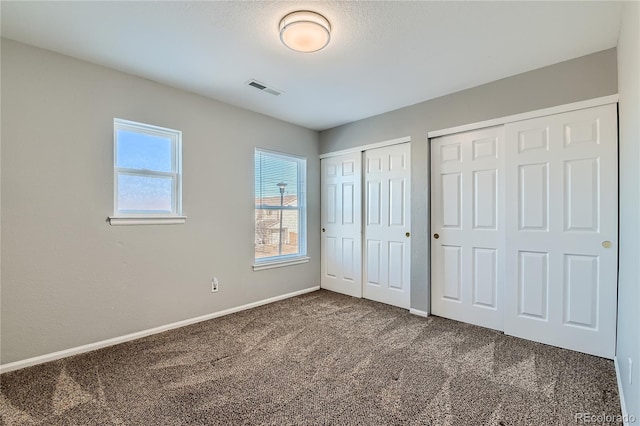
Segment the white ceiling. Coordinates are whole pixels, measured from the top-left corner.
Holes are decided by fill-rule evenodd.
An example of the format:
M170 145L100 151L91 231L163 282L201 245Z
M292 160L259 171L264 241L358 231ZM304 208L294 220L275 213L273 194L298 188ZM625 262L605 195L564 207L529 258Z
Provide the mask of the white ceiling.
M621 15L621 2L460 2L330 1L130 2L23 2L1 1L2 36L141 76L316 130L329 128L523 72L616 46ZM279 40L278 23L285 14L300 9L314 10L326 16L332 25L332 40L325 50L309 54L296 53L284 47ZM253 78L286 92L280 96L270 95L243 84Z

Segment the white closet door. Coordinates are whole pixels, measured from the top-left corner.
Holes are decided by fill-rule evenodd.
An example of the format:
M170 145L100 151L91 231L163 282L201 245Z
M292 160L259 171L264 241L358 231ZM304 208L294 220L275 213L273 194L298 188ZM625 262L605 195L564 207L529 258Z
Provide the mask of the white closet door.
M504 280L504 177L503 172L504 150L504 127L495 127L437 138L431 141L431 264L432 314L499 330L503 330L503 313L502 292Z
M617 153L617 116L615 104L512 123L505 126L507 145L506 187L507 207L507 242L505 302L505 332L512 335L608 358L613 358L615 348L618 224Z
M357 297L362 297L362 198L361 188L362 170L361 152L321 159L321 222L322 226L321 241L321 287L333 291Z
M410 199L410 143L405 143L366 151L365 156L365 204L364 285L363 293L365 298L408 309L410 305L410 259L411 255L410 234L410 214L411 210Z

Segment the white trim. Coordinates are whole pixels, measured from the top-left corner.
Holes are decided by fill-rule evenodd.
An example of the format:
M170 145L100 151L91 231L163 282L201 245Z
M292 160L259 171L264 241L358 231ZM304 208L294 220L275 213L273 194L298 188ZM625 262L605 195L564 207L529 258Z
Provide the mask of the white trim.
M626 405L623 391L622 380L619 366L618 357L614 355L614 363L620 401L622 417L625 426L629 426L630 425L628 412L626 408Z
M276 268L282 267L299 264L307 263L310 261L310 257L305 256L303 257L298 257L291 259L286 259L284 260L280 259L275 261L260 263L253 264L253 270L257 271Z
M261 262L261 261L254 258L253 270L255 271L308 262L310 258L308 257L307 236L308 232L307 227L307 184L308 180L307 175L307 157L292 154L288 154L257 147L254 150L254 160L258 158L257 156L271 157L289 162L295 162L297 174L297 206L275 206L264 208L265 206L256 203L256 194L259 188L254 188L253 194L254 210L272 210L291 211L298 211L298 252L292 255L279 255L268 258ZM261 185L263 179L261 165L259 171L254 169L254 178L259 178L259 184ZM257 225L257 218L254 222L254 229ZM262 194L262 188L259 193Z
M429 316L428 312L412 308L410 308L409 313L415 315L422 317L427 317Z
M383 147L404 143L411 142L411 137L407 136L391 140L350 148L338 151L335 151L319 155L320 159L331 157L358 152L360 152Z
M0 374L59 359L96 350L102 348L138 339L144 337L208 320L264 305L315 291L320 290L320 286L315 286L309 288L266 299L261 300L236 307L197 317L180 321L165 325L117 337L93 343L59 351L6 364L0 365Z
M113 143L114 155L113 159L114 173L114 181L113 194L114 192L113 216L127 216L128 212L121 212L118 204L119 174L126 174L138 176L155 177L161 176L171 178L172 189L171 198L171 216L182 216L182 131L128 120L121 119L116 117L114 120ZM166 138L170 139L172 144L171 172L164 172L152 171L144 169L135 169L118 167L118 130L126 130L130 132ZM146 212L142 211L132 213L144 216Z
M138 122L119 118L115 117L114 119L114 123L119 123L125 126L136 128L141 128L147 130L145 131L160 133L178 133L181 135L181 131L165 127Z
M484 128L501 125L514 122L551 115L615 103L619 101L619 94L602 97L553 107L552 107L503 117L464 125L438 130L428 132L426 137L432 138Z
M268 149L267 148L255 147L254 150L254 154L255 156L255 151L263 152L267 154L280 157L285 160L289 160L293 159L302 160L306 161L308 157L296 154L292 154L285 152Z
M111 216L108 218L110 225L156 225L185 224L187 217L185 216L145 216L125 217Z

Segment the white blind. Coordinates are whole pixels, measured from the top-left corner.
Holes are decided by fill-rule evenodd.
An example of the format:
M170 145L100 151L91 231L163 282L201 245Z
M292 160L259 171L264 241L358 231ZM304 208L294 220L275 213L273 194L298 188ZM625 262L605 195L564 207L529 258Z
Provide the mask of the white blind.
M304 195L306 160L298 157L256 149L255 158L255 260L271 260L278 257L288 257L306 254L306 249Z

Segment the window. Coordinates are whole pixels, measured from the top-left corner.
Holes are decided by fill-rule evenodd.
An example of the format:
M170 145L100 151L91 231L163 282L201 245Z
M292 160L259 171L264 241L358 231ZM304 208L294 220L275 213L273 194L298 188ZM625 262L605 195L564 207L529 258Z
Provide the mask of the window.
M185 217L181 215L181 131L118 119L114 119L114 214L110 219L110 224L184 223Z
M306 159L291 155L256 149L255 157L255 259L254 270L305 262L310 259L306 255Z

